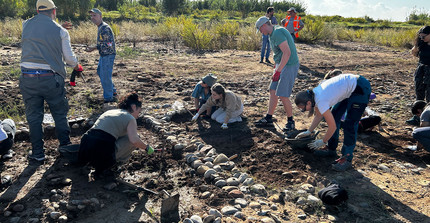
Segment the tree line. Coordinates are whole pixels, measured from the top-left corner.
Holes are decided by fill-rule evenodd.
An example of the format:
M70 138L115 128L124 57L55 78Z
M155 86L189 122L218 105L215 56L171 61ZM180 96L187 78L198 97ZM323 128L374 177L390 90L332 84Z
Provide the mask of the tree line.
M82 19L88 16L88 10L94 7L101 8L107 11L118 11L123 5L127 5L128 7L139 6L152 7L161 12L168 15L190 14L193 10L205 10L238 11L245 15L251 12L257 11L259 12L266 11L267 7L272 6L279 10L286 11L291 7L295 7L298 12L305 12L306 8L300 2L281 0L283 1L265 0L180 0L53 0L57 7L57 17L67 19ZM36 4L37 0L0 0L0 20L9 17L20 17L24 19L33 16L36 12Z

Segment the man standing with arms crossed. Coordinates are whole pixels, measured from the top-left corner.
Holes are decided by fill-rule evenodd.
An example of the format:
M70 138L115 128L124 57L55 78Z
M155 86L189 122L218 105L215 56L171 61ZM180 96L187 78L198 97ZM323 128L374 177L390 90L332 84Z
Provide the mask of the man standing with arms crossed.
M91 20L94 24L98 26L97 42L96 46L89 47L85 50L88 52L95 51L93 50L98 49L100 55L99 62L97 70L102 85L103 91L104 102L107 103L116 101L116 90L112 80L112 74L114 62L116 54L115 45L114 35L112 30L110 26L102 20L102 13L99 9L95 8L90 10Z
M262 37L262 41L261 58L260 63L263 63L264 55L266 59L266 63L272 64L271 63L269 59L271 49L268 35L264 35L263 33ZM274 15L274 8L272 7L268 7L267 10L266 15L269 19L273 25L277 25L278 23L275 16ZM266 49L267 47L267 51ZM266 54L265 52L266 50Z
M287 123L283 131L288 132L295 129L295 123L293 119L292 108L292 104L289 98L291 95L293 86L299 70L299 60L294 42L291 36L287 30L280 26L273 26L267 17L263 16L258 19L255 25L260 32L265 35L269 35L269 40L274 53L275 69L269 89L270 94L269 99L269 107L266 116L255 123L258 126L273 126L272 114L273 115L278 102L278 96L283 104L287 117Z
M30 128L30 139L32 146L32 151L28 159L39 161L45 161L42 123L44 115L44 100L48 105L55 122L55 131L61 147L70 144L70 129L67 118L69 106L66 97L65 83L66 71L64 62L76 70L82 68L78 63L77 59L71 49L69 32L55 21L56 15L56 6L52 0L38 0L36 4L38 14L32 18L23 23L22 42L21 68L22 74L19 79L19 87L24 100L26 117ZM66 23L62 26L70 26L70 23Z

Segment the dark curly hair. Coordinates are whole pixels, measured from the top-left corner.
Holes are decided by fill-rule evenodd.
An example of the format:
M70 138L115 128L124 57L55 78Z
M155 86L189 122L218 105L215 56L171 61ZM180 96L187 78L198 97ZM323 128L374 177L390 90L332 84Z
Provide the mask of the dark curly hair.
M139 108L142 106L142 102L139 100L139 96L134 92L127 95L122 98L118 105L118 108L126 110L130 112L133 112L131 107L133 104L137 107Z
M418 48L421 52L421 47L426 43L422 40L421 39L419 34L423 33L426 34L430 34L430 26L424 26L422 27L421 27L417 33L415 40L415 42L414 46Z
M421 100L418 100L416 101L412 104L411 111L413 115L419 114L418 113L418 109L419 110L423 111L427 104L425 101Z

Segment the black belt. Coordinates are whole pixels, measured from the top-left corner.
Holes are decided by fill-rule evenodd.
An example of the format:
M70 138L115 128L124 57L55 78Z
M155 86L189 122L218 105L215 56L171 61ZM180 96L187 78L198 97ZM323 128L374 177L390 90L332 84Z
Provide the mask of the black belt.
M56 74L54 73L48 73L38 74L22 73L23 76L32 77L40 77L53 76Z

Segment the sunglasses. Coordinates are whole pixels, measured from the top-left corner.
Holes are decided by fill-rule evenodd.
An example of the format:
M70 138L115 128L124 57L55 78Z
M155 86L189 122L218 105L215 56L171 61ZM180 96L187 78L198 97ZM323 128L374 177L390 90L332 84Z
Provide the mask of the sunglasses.
M419 35L420 40L421 39L424 39L425 37L429 35L430 34L425 34L427 35Z

